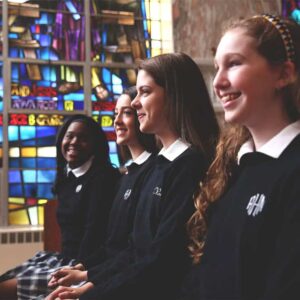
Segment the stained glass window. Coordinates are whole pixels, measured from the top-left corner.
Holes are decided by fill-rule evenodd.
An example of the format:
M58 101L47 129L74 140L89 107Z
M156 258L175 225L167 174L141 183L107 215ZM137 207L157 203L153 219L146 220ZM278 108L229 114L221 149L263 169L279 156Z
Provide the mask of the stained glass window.
M62 0L14 1L2 0L0 4L1 13L0 27L0 157L7 160L2 173L3 177L2 182L8 186L4 201L8 201L8 211L6 224L43 224L43 205L54 198L51 190L55 175L56 166L55 139L59 128L66 116L75 113L82 113L92 116L104 130L109 141L110 159L118 167L119 163L113 125L113 114L115 102L124 89L135 84L136 78L136 61L161 53L173 51L172 44L171 0ZM2 23L3 5L7 5L8 14ZM2 30L4 26L8 35L3 37ZM4 156L1 149L7 149ZM8 71L3 74L3 68Z
M283 16L287 16L292 18L300 24L300 0L282 0L282 12Z

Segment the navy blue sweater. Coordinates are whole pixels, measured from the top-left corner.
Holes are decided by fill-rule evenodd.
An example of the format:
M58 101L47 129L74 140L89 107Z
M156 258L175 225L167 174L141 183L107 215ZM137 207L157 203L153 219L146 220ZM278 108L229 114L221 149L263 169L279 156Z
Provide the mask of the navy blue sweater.
M170 161L162 156L158 156L142 183L142 190L138 196L137 209L131 237L127 249L119 253L119 262L118 269L113 272L106 272L101 265L100 270L96 268L88 272L89 281L93 282L95 287L80 297L80 299L125 299L162 299L166 300L171 299L178 293L179 284L186 269L188 260L187 245L187 238L185 230L185 224L194 209L193 194L200 180L206 172L207 164L203 156L199 153L189 148L174 160Z
M62 255L68 258L74 258L81 260L89 256L98 247L104 242L108 221L108 217L115 191L116 184L119 177L119 172L115 169L107 170L99 166L92 165L90 169L83 175L77 178L66 178L58 193L58 198L57 219L60 226L62 239Z
M293 141L283 152L278 159L256 152L245 154L241 159L236 178L224 196L217 201L212 208L212 212L203 259L199 265L193 267L183 286L183 299L190 300L194 299L217 300L277 300L300 299L300 135L293 140Z

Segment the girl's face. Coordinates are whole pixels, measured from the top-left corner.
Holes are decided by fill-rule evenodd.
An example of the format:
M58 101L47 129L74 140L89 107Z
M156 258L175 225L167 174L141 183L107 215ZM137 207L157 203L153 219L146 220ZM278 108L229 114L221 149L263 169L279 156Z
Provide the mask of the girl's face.
M279 68L272 67L264 57L257 52L256 48L255 39L245 34L244 30L238 28L229 31L224 35L219 44L216 52L215 61L217 72L213 82L215 93L219 98L224 109L226 121L243 125L249 128L262 125L267 119L276 117L275 112L282 108L282 102L277 98L275 93L280 73Z
M116 140L117 144L122 145L129 145L137 143L138 139L137 138L135 123L136 123L136 114L134 110L131 106L131 100L129 96L123 93L118 99L115 109L115 113L114 126L116 134Z
M93 142L92 137L89 132L89 130L86 125L82 122L78 122L74 121L76 122L71 123L68 128L63 138L61 146L61 151L63 156L69 165L71 169L77 168L87 161L93 154Z
M137 97L132 101L132 107L137 110L138 119L140 123L140 129L142 132L155 134L160 135L167 130L169 130L170 126L168 123L165 112L165 93L163 88L157 84L151 76L145 70L139 70L137 78L137 83L136 85L138 93Z

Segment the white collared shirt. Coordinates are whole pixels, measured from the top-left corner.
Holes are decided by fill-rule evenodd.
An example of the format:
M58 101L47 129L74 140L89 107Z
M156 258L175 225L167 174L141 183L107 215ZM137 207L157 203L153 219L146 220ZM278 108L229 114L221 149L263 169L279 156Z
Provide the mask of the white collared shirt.
M162 148L158 154L158 155L162 155L170 161L172 161L176 159L179 156L187 149L191 146L190 144L180 138L179 138L174 142L167 148Z
M94 158L94 156L91 157L91 158L79 167L75 169L71 169L68 164L67 167L67 173L68 175L71 170L72 172L76 178L81 176L85 174L89 169L92 164L92 162Z
M287 126L267 142L258 149L256 151L267 155L274 158L278 158L281 154L298 134L300 134L300 120L299 120ZM242 145L238 153L238 163L243 155L247 153L254 152L255 150L254 144L252 138Z
M125 167L127 167L131 165L133 163L134 163L138 165L140 165L144 163L151 155L152 154L147 151L142 152L135 160L129 159L131 160L129 160L125 163Z

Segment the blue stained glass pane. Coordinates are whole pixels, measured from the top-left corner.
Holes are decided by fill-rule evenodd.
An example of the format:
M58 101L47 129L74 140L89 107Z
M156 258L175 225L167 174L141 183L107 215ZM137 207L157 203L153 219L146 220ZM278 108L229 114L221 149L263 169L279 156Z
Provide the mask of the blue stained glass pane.
M19 34L10 32L8 35L8 38L11 39L18 39L18 35Z
M19 197L23 196L22 187L22 185L20 184L9 184L9 195L12 197Z
M19 56L19 52L17 48L10 48L9 51L9 56L12 57L18 57Z
M9 170L8 175L8 179L10 183L20 183L21 181L21 175L19 170Z
M41 80L37 82L36 81L36 85L40 87L40 86L45 87L50 87L51 85L51 84L48 79L44 77L48 77L45 75L44 68L46 66L41 66L40 70L41 70L42 73L44 78L45 78L45 80Z
M85 100L84 99L84 94L82 93L71 93L64 96L65 101L66 100L81 101Z
M38 183L50 183L54 181L56 172L53 170L39 170L37 171L38 177Z
M109 155L111 163L117 167L118 167L120 166L119 159L117 154L111 154Z
M26 65L24 64L19 64L19 70L20 74L19 72L19 77L23 78L26 77L24 78L28 77L27 72Z
M56 159L54 158L37 158L37 168L56 168Z
M40 198L45 198L49 199L53 198L52 188L53 184L51 183L39 183L37 187L37 197Z
M107 68L103 68L102 70L102 74L104 82L108 85L112 84L111 83L111 73Z
M25 140L34 139L36 135L36 131L34 126L20 126L20 136L22 140Z
M3 111L3 101L2 103L3 100L1 98L0 105L0 111Z
M12 64L11 67L11 75L12 81L16 81L14 82L18 81L19 77L18 68L16 64Z
M25 183L32 183L36 182L36 170L24 170L22 171L23 175L23 179Z
M82 102L75 101L74 104L74 109L77 110L83 110L84 108L84 103Z
M116 142L112 141L107 142L109 143L109 149L110 153L116 153L117 151L117 147Z
M8 126L8 137L9 141L15 141L19 139L19 135L18 126Z
M0 143L4 142L3 141L3 128L4 127L0 126Z
M52 127L48 126L37 126L36 129L36 134L37 138L41 137L50 136L56 136L57 130L57 128L53 126Z
M27 197L35 197L33 198L37 197L37 184L24 184L24 196Z
M20 143L21 146L36 146L36 141L34 140L21 140Z
M12 168L18 168L20 167L19 163L19 161L20 163L19 158L10 158L9 161L9 167Z
M34 158L22 158L21 161L22 167L25 168L34 168L38 167L36 165L36 159Z
M50 21L48 17L49 16L51 15L45 13L41 13L40 18L35 20L35 24L46 24L44 25L48 24L52 24L48 22Z
M40 45L43 47L50 47L51 45L51 39L50 35L47 35L43 34L41 35L40 36Z
M36 140L35 145L38 146L44 146L55 145L55 143L56 137L54 136L49 136L51 137L47 137L41 138Z

